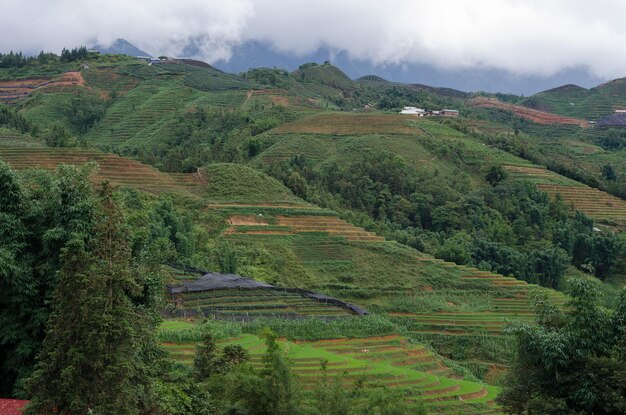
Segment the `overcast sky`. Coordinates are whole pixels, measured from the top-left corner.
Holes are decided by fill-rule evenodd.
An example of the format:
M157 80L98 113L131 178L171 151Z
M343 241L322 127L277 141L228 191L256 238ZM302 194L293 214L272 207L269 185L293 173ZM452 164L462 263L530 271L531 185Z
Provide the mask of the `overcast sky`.
M491 67L509 70L521 74L551 75L562 69L583 66L595 75L607 79L626 76L626 23L626 0L308 0L0 0L2 23L0 27L0 50L51 51L59 52L62 47L110 42L121 37L152 54L177 56L192 37L201 39L203 60L210 62L229 57L231 47L247 40L266 41L279 51L301 54L311 52L323 45L337 51L347 51L351 57L369 60L377 64L410 62L429 63L446 68Z

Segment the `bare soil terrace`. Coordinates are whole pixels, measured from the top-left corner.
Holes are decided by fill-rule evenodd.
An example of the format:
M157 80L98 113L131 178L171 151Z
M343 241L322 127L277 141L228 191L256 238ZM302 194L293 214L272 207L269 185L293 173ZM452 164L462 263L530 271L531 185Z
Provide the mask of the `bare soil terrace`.
M542 111L532 109L517 105L502 102L495 98L479 97L469 100L467 104L477 107L495 108L509 111L522 118L529 120L538 124L544 124L546 125L555 124L578 125L584 128L589 127L589 124L587 120L562 116Z

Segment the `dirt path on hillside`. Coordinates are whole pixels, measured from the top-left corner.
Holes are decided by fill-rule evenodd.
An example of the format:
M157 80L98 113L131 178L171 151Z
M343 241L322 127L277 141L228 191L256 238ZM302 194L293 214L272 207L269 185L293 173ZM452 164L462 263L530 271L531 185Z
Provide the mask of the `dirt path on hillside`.
M551 124L578 125L584 128L589 127L588 121L576 118L562 116L547 112L532 109L517 105L510 104L502 102L495 98L478 97L468 101L468 104L472 106L478 107L495 108L509 111L522 118L529 120L538 124L550 125Z

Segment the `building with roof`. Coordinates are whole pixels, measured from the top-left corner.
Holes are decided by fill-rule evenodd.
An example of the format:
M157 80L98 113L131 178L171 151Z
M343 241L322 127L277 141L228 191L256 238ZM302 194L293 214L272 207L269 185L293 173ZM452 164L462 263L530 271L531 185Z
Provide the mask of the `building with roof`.
M22 415L24 406L30 401L25 400L7 399L0 399L0 415Z
M440 113L441 116L450 117L457 117L459 116L459 112L458 110L450 109L442 109Z
M614 114L608 116L597 120L596 125L598 127L610 128L611 127L626 127L626 111L620 112L616 110Z

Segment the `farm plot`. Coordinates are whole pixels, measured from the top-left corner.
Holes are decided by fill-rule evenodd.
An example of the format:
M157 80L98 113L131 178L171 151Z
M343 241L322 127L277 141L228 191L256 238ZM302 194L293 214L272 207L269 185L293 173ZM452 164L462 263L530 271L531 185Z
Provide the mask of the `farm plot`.
M410 122L415 120L415 117L391 114L325 114L305 118L277 128L271 131L278 133L301 133L312 134L345 135L372 134L378 133L391 134L419 134L419 129L411 126Z
M100 89L105 97L109 97L109 93L114 92L119 95L124 95L138 84L138 80L132 77L119 74L110 68L95 68L82 71L82 74L87 86Z
M554 197L558 195L563 199L566 204L573 206L574 209L582 212L594 219L606 222L614 222L618 224L626 224L626 201L599 190L569 179L542 168L505 165L504 168L514 177L528 179L536 183L538 188L543 191Z
M110 146L122 144L133 138L150 136L154 131L158 131L158 126L163 123L165 118L183 107L185 102L191 98L191 90L173 81L166 86L156 81L146 81L128 92L123 100L115 102L107 111L100 123L85 136L89 143L101 146Z
M538 187L552 196L560 195L567 204L571 204L575 209L584 213L590 217L602 221L610 221L622 224L626 224L626 201L594 188L583 186L578 187L553 185L549 184L539 184Z
M54 169L60 164L83 164L87 162L95 162L99 165L94 177L94 181L108 180L114 185L132 187L152 193L178 193L183 195L192 196L192 192L202 192L201 188L193 181L193 177L183 184L180 176L174 178L151 167L132 160L115 155L94 150L87 150L71 148L34 148L12 147L0 147L0 158L4 159L11 167L18 170L28 168L35 168Z
M327 376L331 379L337 377L344 386L348 387L359 380L367 390L383 386L401 391L408 403L424 403L429 413L458 414L476 414L497 413L498 409L494 402L497 392L497 388L473 382L455 379L455 374L447 368L439 357L421 345L411 344L405 339L399 336L387 336L356 339L338 339L308 342L293 342L284 340L280 342L292 364L292 370L304 386L304 392L310 392L323 378L321 363L325 362ZM238 337L219 341L220 345L239 344L250 352L250 364L257 369L262 366L262 356L265 351L264 343L257 337L252 335L242 335ZM192 364L195 348L195 343L166 343L162 345L170 356L184 364Z
M341 237L348 241L369 242L384 242L384 238L375 235L351 224L335 216L289 216L279 215L272 218L274 222L270 223L265 221L259 222L257 217L253 216L237 216L231 217L229 221L231 225L225 232L226 235L237 234L288 235L292 235L310 233L319 233L334 237Z
M514 178L524 179L529 180L539 185L543 184L560 185L564 185L572 187L583 187L584 185L579 182L573 180L548 170L544 168L533 166L507 165L501 166Z
M434 310L426 312L389 312L391 316L404 319L411 333L418 334L452 335L456 336L481 335L501 335L504 327L515 320L529 320L534 318L530 291L539 288L517 279L444 262L440 260L433 260L441 264L460 269L465 274L460 277L460 281L472 282L486 284L482 289L473 289L484 295L489 295L492 299L480 309L466 309L469 307L458 307L454 302L448 301L446 310ZM544 290L551 302L558 306L562 306L566 298L554 291ZM421 296L425 299L431 294L425 293ZM471 294L472 290L468 287L466 295ZM428 258L422 261L433 261Z
M589 127L589 124L587 120L563 116L542 111L536 110L521 106L502 102L495 98L478 97L471 100L468 103L473 106L480 107L495 108L509 111L519 117L529 120L538 124L544 124L548 125L553 124L576 125L583 127Z
M320 318L335 318L352 314L346 309L333 304L305 297L300 294L276 289L227 289L183 294L180 298L178 314L211 316L217 319L247 321L257 318L290 318L294 319L315 317Z

